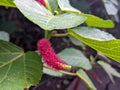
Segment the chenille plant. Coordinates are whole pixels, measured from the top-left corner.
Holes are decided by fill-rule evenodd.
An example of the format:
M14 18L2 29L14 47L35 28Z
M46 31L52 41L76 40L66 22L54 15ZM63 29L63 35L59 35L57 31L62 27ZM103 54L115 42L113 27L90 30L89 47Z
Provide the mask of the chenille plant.
M114 27L114 23L110 20L104 20L96 16L90 14L86 14L75 8L70 4L69 0L0 0L0 5L2 6L6 6L16 8L28 19L32 22L37 25L44 30L45 34L43 39L38 40L37 44L36 45L38 50L34 51L24 52L25 51L21 48L11 43L6 41L0 40L0 90L24 90L24 88L28 88L32 85L37 85L42 76L43 72L54 76L60 76L65 75L76 76L82 79L87 85L90 89L91 90L97 90L96 88L88 76L86 72L88 70L92 69L92 63L96 63L100 64L104 69L108 68L115 72L113 73L106 70L109 75L114 75L120 77L119 73L112 68L109 64L100 60L97 63L95 59L96 59L97 56L94 59L93 57L89 60L90 59L86 58L82 51L72 48L67 48L62 51L57 55L52 47L52 46L49 40L53 37L62 37L66 36L70 38L70 39L73 43L81 45L84 50L85 46L86 45L87 45L97 51L98 53L97 55L101 55L105 60L109 58L106 57L108 57L115 61L120 62L120 40L112 36L113 35L96 28L112 28ZM67 33L57 33L58 29L64 30ZM71 70L75 68L75 73Z

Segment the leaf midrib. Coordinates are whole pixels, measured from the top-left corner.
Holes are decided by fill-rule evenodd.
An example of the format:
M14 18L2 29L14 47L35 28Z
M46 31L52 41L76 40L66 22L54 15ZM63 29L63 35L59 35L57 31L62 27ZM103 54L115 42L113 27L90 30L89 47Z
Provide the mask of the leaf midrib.
M24 55L24 53L21 53L21 54L17 56L14 58L13 58L7 62L6 62L2 65L0 67L1 68L13 62Z
M13 54L11 55L15 54L18 55L16 54L20 54L20 52L14 52L16 53L10 52L9 53L7 52L3 53L0 53L0 55Z
M1 81L0 79L0 83L1 83L6 79L11 67L11 63L9 66L9 67L4 76L2 79Z
M53 19L54 19L55 16L51 16L46 23L46 29L48 27L48 23Z

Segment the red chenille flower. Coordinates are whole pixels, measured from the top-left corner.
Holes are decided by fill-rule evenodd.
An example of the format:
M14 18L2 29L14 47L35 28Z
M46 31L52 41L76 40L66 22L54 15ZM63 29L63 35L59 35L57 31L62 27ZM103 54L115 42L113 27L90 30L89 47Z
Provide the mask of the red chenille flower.
M46 4L44 0L35 0L37 1L41 4L46 7Z
M50 41L44 38L40 40L39 40L37 44L38 50L40 53L45 63L49 66L57 70L62 70L69 69L72 67L69 65L65 64L65 62L60 59L54 51L52 47L51 48L51 43L49 42Z

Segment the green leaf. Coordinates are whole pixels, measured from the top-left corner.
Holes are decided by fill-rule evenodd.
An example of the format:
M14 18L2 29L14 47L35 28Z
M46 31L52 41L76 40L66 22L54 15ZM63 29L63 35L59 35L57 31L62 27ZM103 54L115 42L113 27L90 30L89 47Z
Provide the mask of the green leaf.
M62 29L71 28L79 25L83 23L86 19L86 17L71 13L64 13L59 15L55 15L55 16L50 12L42 5L33 0L16 0L14 1L17 7L24 15L25 16L30 20L42 28L46 30Z
M44 0L46 4L47 9L49 9L53 14L55 11L58 7L58 5L57 0Z
M30 52L24 53L22 49L19 47L11 43L10 43L0 40L0 86L1 90L22 90L26 87L30 87L31 85L35 85L40 82L38 81L41 79L42 73L42 63L40 58L38 54L34 52Z
M81 12L75 8L71 6L69 0L58 0L59 8L60 6L61 10L65 11L74 12L78 13L80 16L84 16L87 17L86 24L89 26L91 26L103 28L113 28L114 27L114 23L110 20L104 20L96 16L88 14L84 14L82 13L81 15Z
M86 73L81 69L79 70L78 70L76 74L77 74L77 76L81 79L87 84L90 89L91 90L98 90L96 88Z
M117 16L117 14L119 10L118 8L119 4L117 3L120 3L116 0L112 0L106 1L108 0L102 0L105 8L108 15L112 15Z
M77 33L78 33L82 36L88 38L102 41L115 39L116 38L111 35L113 34L110 34L104 31L102 31L96 28L87 27L81 26L82 27L78 27L71 29L74 31Z
M69 36L69 38L73 44L77 45L78 46L82 46L80 47L85 48L87 46L75 38L71 36Z
M73 7L71 5L69 1L70 0L58 0L58 4L61 9L61 10L66 11L74 12L81 13L80 11Z
M0 31L0 40L2 40L9 41L10 39L10 37L8 33L4 31Z
M57 77L62 77L63 75L63 74L57 71L45 68L43 68L43 72L46 74Z
M74 66L79 67L84 69L89 70L93 67L92 66L89 61L84 55L81 51L73 48L68 48L64 50L58 54L60 58L68 64L72 66Z
M88 35L82 35L81 31L83 31L81 29L77 28L78 29L75 28L73 29L69 29L68 32L69 34L82 42L96 50L101 53L102 53L118 62L120 62L120 40L118 39L119 40L112 39L114 40L109 40L113 38L108 38L107 42L106 39L104 40L105 39L101 40L95 39L88 37L86 36ZM98 35L98 39L100 37L99 33ZM90 30L91 32L93 31L91 30Z
M12 7L16 7L14 3L13 4L13 0L0 0L0 6L5 6Z
M87 17L86 24L89 26L97 27L102 28L113 28L114 26L114 25L113 21L109 20L104 20L96 16L88 14L80 14Z
M55 17L51 18L51 20L49 20L48 24L47 22L48 26L47 24L46 27L47 28L51 30L56 29L65 29L75 27L81 24L85 21L86 18L84 17L82 17L76 14L68 13L63 13L65 14L61 14L54 16Z
M109 76L112 82L114 82L112 75L120 78L120 73L118 72L116 71L118 70L116 70L109 64L103 61L98 61L97 63L101 65L101 66L106 72Z

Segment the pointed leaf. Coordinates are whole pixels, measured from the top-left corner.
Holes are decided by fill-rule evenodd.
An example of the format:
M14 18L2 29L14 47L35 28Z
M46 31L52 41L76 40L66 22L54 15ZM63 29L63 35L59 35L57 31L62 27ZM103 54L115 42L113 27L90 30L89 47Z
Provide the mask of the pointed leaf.
M99 40L94 38L95 39L88 37L86 36L88 35L83 35L85 34L81 33L82 30L78 28L76 28L68 30L68 33L77 39L89 46L101 53L102 53L118 62L120 62L120 40L118 39L119 40L115 40L112 38L108 38L107 42L106 39L102 38L104 39ZM98 39L100 37L99 33L98 35ZM91 32L93 31L91 30L90 30ZM102 33L101 34L102 36ZM110 40L111 39L113 40Z
M120 78L120 73L118 72L116 71L118 70L116 70L109 64L103 61L98 61L97 63L101 65L102 68L106 71L109 76L112 82L113 81L114 82L112 75Z
M96 88L86 73L81 69L79 70L78 70L76 74L77 74L77 76L85 82L90 89L91 90L98 90Z
M41 79L42 73L42 63L38 54L34 52L30 52L24 53L22 49L19 47L11 43L10 43L0 40L0 86L1 90L22 90L26 87L30 87L32 85L36 85L39 81Z
M58 0L59 7L62 9L60 10L73 12L82 13L80 11L73 7L71 5L69 1L70 0Z
M16 0L14 1L18 9L30 20L41 27L42 28L46 30L62 29L71 28L79 25L83 23L86 19L84 16L82 16L75 14L69 13L65 13L58 15L55 16L50 12L42 5L41 5L35 1L33 0Z
M80 67L86 69L86 70L90 70L92 67L89 61L84 55L82 52L73 48L68 48L64 50L58 54L60 58L68 64L72 66Z
M0 0L0 6L5 6L12 7L16 7L14 3L13 4L13 0Z
M96 16L88 14L80 14L87 17L86 24L89 26L97 27L102 28L113 28L114 26L114 25L113 21L109 20L104 20Z
M114 4L119 2L116 1L114 0L108 0L110 1L106 0L108 1L104 0L103 1L104 5L106 10L109 16L110 15L117 15L119 9L115 6L118 6ZM115 2L112 2L113 1Z

